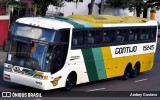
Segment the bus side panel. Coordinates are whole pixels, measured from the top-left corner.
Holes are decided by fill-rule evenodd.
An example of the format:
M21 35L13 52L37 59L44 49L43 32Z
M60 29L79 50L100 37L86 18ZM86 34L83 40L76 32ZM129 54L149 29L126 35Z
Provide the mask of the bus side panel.
M149 53L151 54L143 54L139 56L139 59L138 57L136 58L140 60L141 67L140 72L142 72L147 71L152 69L154 61L154 53Z
M152 69L154 60L154 53L139 54L130 56L120 57L113 58L112 55L110 47L103 47L101 48L104 61L105 68L106 70L106 74L107 78L110 78L118 76L122 76L124 73L124 71L128 63L131 63L132 64L132 68L134 68L134 67L137 61L138 62L139 60L140 64L140 72L142 72L147 71Z
M78 50L71 50L69 51L66 63L68 67L67 66L67 71L68 69L70 73L70 71L75 71L77 75L77 84L89 82L89 76L88 76L86 67L83 55L81 49L76 49ZM65 70L66 72L66 69Z
M108 78L106 76L106 71L104 65L102 53L100 48L92 48L93 55L96 67L98 75L99 80L104 79Z
M98 76L95 63L94 61L93 54L91 49L82 49L82 52L84 59L87 71L89 79L89 81L94 81L99 80L98 77Z
M126 57L122 57L114 58L112 57L112 53L110 47L103 47L101 48L102 52L105 66L107 79L108 78L111 78L119 76L122 76L124 73L124 69L125 71L126 66L130 60L134 60L133 59L129 59Z
M112 67L117 65L115 64L118 64L118 62L114 62L113 58L112 60L112 56L111 52L110 47L102 47L101 49L104 61L105 68L106 70L106 74L107 78L111 78L115 76L117 75L115 74L117 74L115 69Z

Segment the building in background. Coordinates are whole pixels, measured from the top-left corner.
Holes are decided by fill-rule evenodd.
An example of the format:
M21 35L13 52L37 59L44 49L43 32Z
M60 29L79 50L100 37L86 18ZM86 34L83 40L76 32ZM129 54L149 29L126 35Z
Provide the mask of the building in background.
M5 39L7 39L9 34L12 30L12 28L16 19L21 17L32 16L31 14L32 14L31 10L32 4L32 0L16 0L17 2L15 4L9 5L7 4L11 1L7 0L0 0L0 46L2 46ZM23 3L21 4L17 1L21 1ZM20 5L22 6L19 6Z
M3 42L6 38L7 40L8 34L8 32L10 20L10 13L8 13L8 8L6 6L8 0L0 0L0 46L4 45L3 44Z

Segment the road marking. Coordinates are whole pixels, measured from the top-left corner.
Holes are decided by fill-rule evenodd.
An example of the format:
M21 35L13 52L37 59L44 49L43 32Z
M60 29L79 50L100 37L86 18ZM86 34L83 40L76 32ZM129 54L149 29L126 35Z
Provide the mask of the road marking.
M100 88L98 89L88 90L89 92L93 91L97 91L107 89L105 88Z
M142 80L133 81L136 82L140 82L148 80L149 79L140 79Z

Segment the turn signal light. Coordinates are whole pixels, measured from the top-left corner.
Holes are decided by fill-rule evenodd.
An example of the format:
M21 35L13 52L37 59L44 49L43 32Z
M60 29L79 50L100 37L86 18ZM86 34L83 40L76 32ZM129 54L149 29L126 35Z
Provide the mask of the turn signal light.
M48 80L48 76L44 76L44 80Z

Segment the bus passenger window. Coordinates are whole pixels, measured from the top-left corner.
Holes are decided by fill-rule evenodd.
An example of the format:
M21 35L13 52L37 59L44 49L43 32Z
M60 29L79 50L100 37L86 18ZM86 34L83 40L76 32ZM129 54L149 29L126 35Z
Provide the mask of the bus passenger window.
M128 40L130 41L134 41L138 40L138 35L135 30L136 29L130 29L129 32L129 36Z
M94 33L89 33L91 32L88 33L87 42L89 44L94 44L94 40L95 42L94 37Z
M84 36L85 32L86 31L74 31L73 33L72 42L72 46L80 46L85 44L85 34Z
M150 39L155 40L156 36L157 29L156 28L152 28L151 31L150 35Z
M73 46L77 46L78 44L78 39L77 38L73 38L72 44Z
M134 33L133 33L131 29L129 32L129 41L134 41L135 39Z
M104 43L110 43L111 41L111 37L109 35L109 31L105 31L103 34L102 41Z
M78 36L79 32L75 31L74 30L72 40L72 44L73 46L77 46L78 44Z
M123 42L124 41L124 37L122 31L118 30L116 32L116 42Z
M101 42L101 37L102 31L98 30L97 30L95 34L95 38L94 36L95 40L95 44L100 44Z
M89 45L94 44L100 44L101 42L101 35L102 31L100 30L92 30L91 32L90 30L87 36L87 42Z
M141 40L148 40L149 38L149 30L145 29L142 29L141 38Z
M82 34L80 35L78 40L79 44L80 45L84 45L85 43L85 37L84 33L80 33Z

